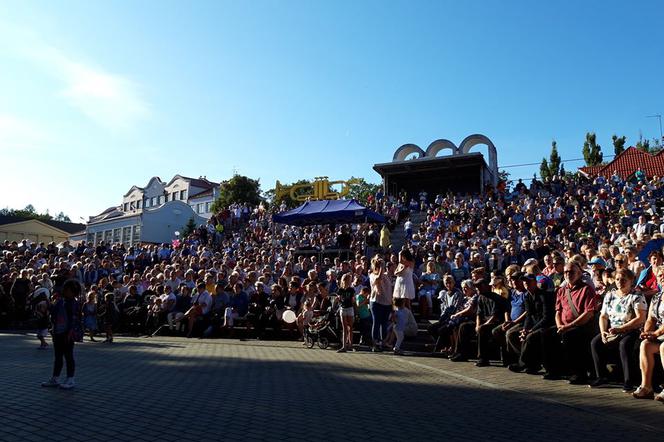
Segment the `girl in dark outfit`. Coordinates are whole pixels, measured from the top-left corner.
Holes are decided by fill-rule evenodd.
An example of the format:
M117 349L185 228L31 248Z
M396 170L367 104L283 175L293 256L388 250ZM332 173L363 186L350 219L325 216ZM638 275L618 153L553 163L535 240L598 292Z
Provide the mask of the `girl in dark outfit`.
M63 285L61 294L56 294L54 301L50 308L50 312L52 320L52 330L53 348L55 357L52 377L46 382L42 383L42 387L59 387L63 389L70 389L74 388L75 361L73 352L74 342L82 336L81 315L81 307L77 299L81 293L81 287L77 280L67 280ZM63 357L66 361L67 377L65 383L60 383L58 379L63 367Z

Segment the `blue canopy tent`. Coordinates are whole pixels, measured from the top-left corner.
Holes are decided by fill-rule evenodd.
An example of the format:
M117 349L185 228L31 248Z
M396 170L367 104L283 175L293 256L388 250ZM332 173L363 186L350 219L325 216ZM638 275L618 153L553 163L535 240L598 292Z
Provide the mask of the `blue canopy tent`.
M354 200L322 200L320 201L309 201L292 210L273 215L272 219L276 223L300 226L326 224L339 223L344 224L369 222L374 223L384 223L386 218L376 212L366 208Z

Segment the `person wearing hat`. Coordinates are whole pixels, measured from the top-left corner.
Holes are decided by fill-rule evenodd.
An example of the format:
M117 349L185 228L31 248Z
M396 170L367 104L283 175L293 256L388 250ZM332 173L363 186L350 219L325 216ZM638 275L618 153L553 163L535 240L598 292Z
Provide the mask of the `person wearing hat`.
M603 274L607 267L607 263L603 258L599 256L595 256L587 263L591 269L591 275L594 287L597 292L601 295L603 295L605 288L603 277Z
M496 271L500 273L504 273L506 266L506 261L504 261L501 250L498 248L493 248L488 258L486 263L486 267L488 272L492 272Z

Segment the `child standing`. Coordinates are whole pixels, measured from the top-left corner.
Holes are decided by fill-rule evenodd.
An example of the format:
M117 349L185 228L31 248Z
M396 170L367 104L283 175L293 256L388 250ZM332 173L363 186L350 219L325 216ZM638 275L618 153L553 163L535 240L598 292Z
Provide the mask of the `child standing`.
M109 343L113 343L113 328L117 321L119 317L119 311L114 301L114 293L106 293L104 297L105 301L104 320L105 329L106 335L106 339L102 342Z
M303 305L303 309L298 316L296 322L300 333L306 345L306 341L304 331L305 329L310 323L313 318L314 313L311 302L310 300L306 300Z
M91 291L87 296L87 301L83 307L83 324L84 328L88 331L91 342L96 342L94 336L98 328L97 323L97 314L96 293Z
M369 299L371 291L369 287L363 286L355 297L355 303L358 311L360 331L361 332L360 345L371 345L371 338L372 316L369 307Z
M37 337L40 341L39 349L44 349L48 348L48 344L45 339L48 335L48 331L50 320L48 307L49 307L47 296L48 291L45 291L38 294L35 299L34 315L36 319L37 333Z
M402 355L401 345L404 338L404 334L408 321L408 313L405 306L405 298L396 298L394 302L396 310L393 313L393 333L396 340L393 350L395 355Z

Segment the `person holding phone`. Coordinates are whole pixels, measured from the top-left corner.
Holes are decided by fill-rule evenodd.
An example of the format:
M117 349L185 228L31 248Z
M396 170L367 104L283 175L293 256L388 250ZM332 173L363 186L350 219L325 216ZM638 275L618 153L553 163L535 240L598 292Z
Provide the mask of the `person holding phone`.
M650 399L654 398L660 402L664 402L664 392L662 392L655 397L652 382L653 373L655 366L656 355L659 354L660 362L664 367L664 302L663 298L664 286L664 266L659 266L654 269L656 273L659 284L662 289L655 295L651 301L648 317L644 326L643 331L640 336L642 340L640 347L640 364L642 380L640 385L633 394L633 397L639 399Z

